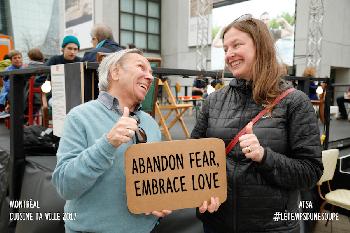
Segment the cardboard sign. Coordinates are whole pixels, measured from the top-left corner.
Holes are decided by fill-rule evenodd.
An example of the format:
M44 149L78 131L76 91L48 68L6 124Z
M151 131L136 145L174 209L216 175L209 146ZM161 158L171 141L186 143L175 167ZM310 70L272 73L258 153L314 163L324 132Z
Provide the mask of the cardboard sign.
M136 144L128 148L125 154L125 168L126 182L127 204L130 211L136 214L150 212L156 210L170 210L199 207L206 200L210 202L210 197L219 197L221 203L225 201L227 197L226 164L225 146L222 140L214 138L206 138L204 139L193 139L161 142L157 143Z

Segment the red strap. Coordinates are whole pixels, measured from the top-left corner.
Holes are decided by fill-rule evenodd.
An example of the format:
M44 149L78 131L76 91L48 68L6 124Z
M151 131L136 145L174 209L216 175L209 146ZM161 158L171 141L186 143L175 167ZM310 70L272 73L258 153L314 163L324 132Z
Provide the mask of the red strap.
M239 133L234 137L226 148L226 155L230 154L229 153L237 143L240 137L246 133L246 129L247 125L242 129L241 129ZM296 89L292 88L289 88L278 96L274 101L271 106L271 109L276 105L285 97L290 93L294 91ZM254 117L252 121L251 121L253 125L263 116L268 112L268 108L264 108L257 116Z

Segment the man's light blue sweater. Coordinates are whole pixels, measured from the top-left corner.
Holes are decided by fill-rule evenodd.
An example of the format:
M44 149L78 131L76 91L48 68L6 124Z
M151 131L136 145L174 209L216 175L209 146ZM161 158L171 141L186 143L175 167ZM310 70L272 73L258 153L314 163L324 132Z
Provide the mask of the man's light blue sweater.
M142 214L138 215L133 214L128 211L125 188L124 159L124 152L133 142L131 141L116 148L111 145L107 140L106 135L122 115L99 100L94 100L79 106L71 110L67 116L65 121L63 133L57 154L57 165L52 177L52 181L59 193L66 200L65 212L72 213L76 213L76 220L65 221L66 227L71 232L80 232L113 233L121 232L136 233L143 233L150 232L157 221L157 218L151 215L147 216ZM140 127L144 129L147 135L148 142L161 141L161 136L159 127L152 117L146 113L141 111L136 112L140 119Z

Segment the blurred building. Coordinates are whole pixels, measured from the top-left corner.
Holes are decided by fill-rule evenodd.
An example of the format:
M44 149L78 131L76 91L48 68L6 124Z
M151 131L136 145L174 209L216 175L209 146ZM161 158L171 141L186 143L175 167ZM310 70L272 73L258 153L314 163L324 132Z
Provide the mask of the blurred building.
M106 24L112 28L115 40L123 46L133 44L138 48L143 49L148 56L161 57L163 67L171 68L196 69L196 47L189 42L191 33L190 4L195 4L196 0L64 0L29 0L25 1L19 0L2 0L0 6L0 24L1 30L10 34L14 37L15 47L23 51L31 47L39 47L43 49L44 53L49 55L59 53L60 42L65 34L76 34L83 45L83 51L91 48L90 37L90 31L93 24L100 23ZM350 15L347 11L350 7L350 1L346 0L324 1L323 39L322 44L322 57L320 73L320 77L333 77L337 82L350 83ZM307 42L309 7L311 0L296 0L296 14L294 68L296 75L301 75L305 67L306 48ZM215 1L214 7L237 3L244 0ZM210 59L207 66L210 67Z
M12 35L12 27L11 20L8 19L11 19L11 13L10 9L9 0L3 0L1 1L0 2L0 34L8 35Z
M115 40L123 46L126 46L131 43L142 49L150 56L157 56L162 58L162 66L169 68L196 69L196 49L194 45L189 45L190 23L190 3L195 4L193 0L119 0L90 0L92 3L92 19L93 23L104 23L110 26L113 30ZM350 1L346 0L339 0L335 2L331 1L324 1L324 10L322 56L320 75L322 77L333 77L337 82L350 83L350 14L347 12L350 7ZM311 0L296 0L296 17L294 66L295 74L300 76L304 70L306 62L305 60L306 52L309 11L309 7ZM215 1L214 7L219 7L224 5L242 2L244 0L231 0L229 1ZM64 28L60 35L61 39L64 35ZM76 3L84 0L75 0ZM63 11L65 6L60 6ZM208 61L208 67L210 67L210 61ZM87 29L86 35L89 36ZM63 21L60 25L64 25Z
M39 47L46 56L50 56L59 53L59 0L28 0L24 1L18 0L2 0L0 5L1 17L1 31L13 37L15 48L25 54L30 48Z

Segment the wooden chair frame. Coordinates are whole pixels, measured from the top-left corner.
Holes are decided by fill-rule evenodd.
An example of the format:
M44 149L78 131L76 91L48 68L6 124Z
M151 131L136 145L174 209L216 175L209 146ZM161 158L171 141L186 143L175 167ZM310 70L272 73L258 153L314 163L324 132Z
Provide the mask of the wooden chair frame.
M163 105L159 105L161 104L157 103L156 108L156 112L159 116L160 120L159 121L159 125L162 126L162 129L165 135L168 140L173 140L169 131L176 123L177 122L179 122L186 137L187 138L191 137L190 136L189 132L185 123L183 119L183 116L185 112L193 107L193 104L179 104L177 103L175 98L172 93L169 85L166 79L163 81L159 80L159 85L161 85L164 87L166 94L167 92L169 104ZM175 117L167 126L166 122L173 112L174 112L175 116ZM164 117L161 111L162 110L169 110Z

